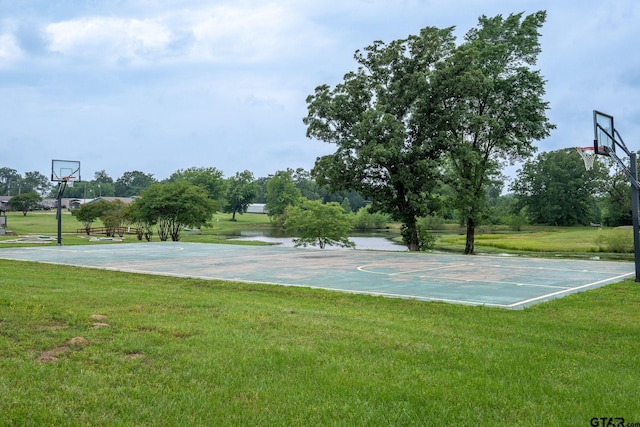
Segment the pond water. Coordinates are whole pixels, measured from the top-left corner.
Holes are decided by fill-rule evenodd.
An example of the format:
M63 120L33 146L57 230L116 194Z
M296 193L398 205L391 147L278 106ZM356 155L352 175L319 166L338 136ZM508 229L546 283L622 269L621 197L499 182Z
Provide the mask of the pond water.
M397 243L390 239L398 236L396 234L388 233L379 233L373 232L371 233L361 233L349 237L350 240L356 244L356 249L361 250L375 250L398 251L407 251L406 246ZM284 247L294 247L292 237L283 236L276 231L254 230L243 230L239 236L232 237L233 240L257 241L281 245ZM345 250L345 248L328 246L324 249Z

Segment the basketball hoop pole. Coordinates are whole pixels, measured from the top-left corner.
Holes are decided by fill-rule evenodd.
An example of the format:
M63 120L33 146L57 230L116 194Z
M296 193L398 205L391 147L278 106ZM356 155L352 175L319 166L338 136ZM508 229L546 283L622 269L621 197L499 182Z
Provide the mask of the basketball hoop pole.
M62 227L62 198L67 182L63 181L58 183L57 204L57 246L62 246L62 237L61 233Z
M637 185L631 185L632 211L632 221L634 236L634 248L635 266L636 276L635 281L640 283L640 198L640 193ZM634 152L630 154L630 172L636 183L637 183L637 154Z
M64 191L67 186L73 187L73 182L81 182L80 171L80 161L53 159L51 169L51 181L55 181L58 183L57 204L57 245L62 246L62 199Z
M638 181L637 162L637 153L630 151L627 147L618 131L613 127L610 134L606 129L596 122L594 127L606 135L612 142L612 147L617 146L622 149L629 158L630 164L628 168L615 152L615 150L608 147L602 147L604 152L612 158L624 172L628 179L631 185L631 196L632 220L634 243L635 277L635 282L640 282L640 182ZM594 147L598 146L597 138L594 142ZM619 141L613 136L618 135Z

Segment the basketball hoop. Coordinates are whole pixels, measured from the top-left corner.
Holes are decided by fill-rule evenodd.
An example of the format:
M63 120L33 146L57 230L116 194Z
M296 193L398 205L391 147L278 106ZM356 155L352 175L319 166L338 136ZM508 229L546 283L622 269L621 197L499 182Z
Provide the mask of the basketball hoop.
M72 188L75 180L75 177L73 176L66 176L62 178L62 182L65 182L67 186L67 187Z
M593 146L589 147L577 147L576 150L584 161L585 169L588 171L593 168L594 161L596 156L595 151Z

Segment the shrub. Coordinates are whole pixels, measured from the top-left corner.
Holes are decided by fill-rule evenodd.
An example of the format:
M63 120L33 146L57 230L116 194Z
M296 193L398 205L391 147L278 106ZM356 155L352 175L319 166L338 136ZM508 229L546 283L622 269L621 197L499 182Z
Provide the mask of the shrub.
M369 206L366 206L358 210L354 217L353 222L353 228L359 230L363 230L380 229L385 228L390 221L388 215L383 214L378 212L372 214L369 210Z
M602 251L616 253L633 253L634 249L633 234L631 230L627 229L617 229L599 233L595 240L596 246L597 244L601 252Z
M527 216L522 213L515 214L509 215L505 217L505 221L511 231L521 231L523 226L527 224Z
M430 229L428 230L442 229L445 221L442 217L434 215L428 215L430 216L420 218L418 221L419 228Z
M418 226L419 250L421 251L425 251L433 249L438 236L434 235L428 229Z

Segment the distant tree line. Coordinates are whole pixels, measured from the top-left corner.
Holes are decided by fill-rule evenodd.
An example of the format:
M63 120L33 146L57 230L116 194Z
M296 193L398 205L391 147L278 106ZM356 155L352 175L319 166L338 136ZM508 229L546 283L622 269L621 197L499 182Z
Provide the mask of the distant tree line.
M564 226L597 224L615 226L631 224L630 186L626 178L607 157L601 156L596 160L593 170L587 172L579 155L572 148L543 152L525 162L509 185L505 186L506 178L493 180L483 187L485 202L484 215L478 224L482 226L506 225L516 231L526 224L538 224ZM219 211L242 215L251 203L264 203L275 226L285 226L288 209L295 207L301 208L306 201L339 204L345 213L354 213L351 224L355 229L369 229L382 228L394 220L387 214L373 211L369 203L356 191L330 192L327 186L320 186L309 171L300 168L277 171L268 177L254 178L252 172L244 171L227 178L215 167L193 168L175 171L168 179L157 181L152 175L137 171L127 172L115 182L104 170L96 172L92 180L79 183L65 191L65 197L83 197L89 188L88 196L114 196L119 197L140 196L153 187L152 195L160 189L166 188L170 200L191 186L198 187L199 198L183 202L190 209L198 199L207 207L205 214ZM140 237L149 239L158 223L164 224L160 238L179 237L177 224L202 225L209 221L208 217L164 221L160 218L145 219L125 212L126 206L118 201L104 202L87 204L76 214L87 228L98 218L112 233L125 223L140 231ZM57 189L44 185L46 178L34 179L40 173L32 172L23 177L12 169L3 166L0 170L0 184L11 196L10 208L25 213L42 205L42 191L50 191L43 196L54 197ZM428 215L419 217L417 227L421 230L435 230L445 222L465 223L464 214L457 209L455 191L443 182L438 182L438 190L434 195L439 201ZM20 188L30 191L11 194L12 183L21 182ZM169 184L183 183L173 189Z

